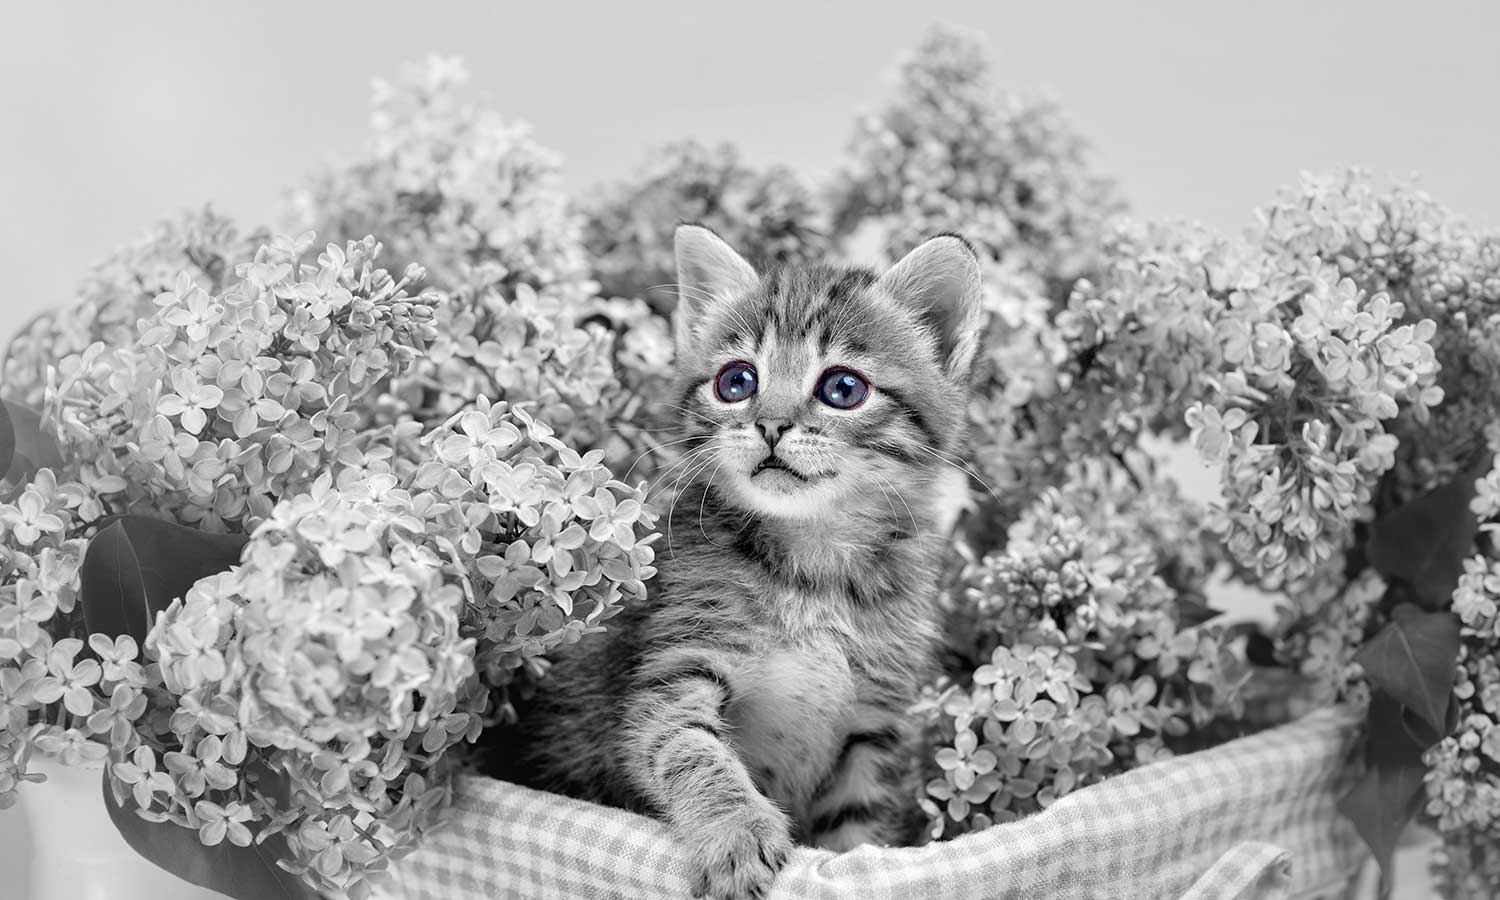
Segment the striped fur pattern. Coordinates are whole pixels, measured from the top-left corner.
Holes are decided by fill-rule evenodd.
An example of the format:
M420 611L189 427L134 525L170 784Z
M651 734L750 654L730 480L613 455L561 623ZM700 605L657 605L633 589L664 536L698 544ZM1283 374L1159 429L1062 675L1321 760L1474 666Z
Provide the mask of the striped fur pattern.
M650 600L612 620L606 637L582 642L557 655L549 682L522 715L521 778L536 786L656 815L672 824L698 866L697 894L721 898L759 897L796 841L842 850L865 842L895 843L910 837L912 730L906 711L934 670L938 635L934 599L943 538L934 508L962 434L967 378L979 327L979 274L972 250L957 236L934 237L887 273L819 266L776 270L761 277L714 234L697 226L681 226L677 237L682 297L678 315L678 406L685 454L669 477L678 484ZM819 377L833 365L860 372L873 387L859 409L838 410L814 398ZM735 359L755 365L759 392L744 402L726 403L715 394L715 374Z

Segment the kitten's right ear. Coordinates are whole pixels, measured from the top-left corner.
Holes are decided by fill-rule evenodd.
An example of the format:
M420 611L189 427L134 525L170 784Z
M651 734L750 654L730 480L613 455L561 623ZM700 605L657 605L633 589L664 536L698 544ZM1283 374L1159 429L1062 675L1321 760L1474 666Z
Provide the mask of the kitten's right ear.
M940 361L951 380L962 381L968 377L983 328L982 292L982 271L976 251L966 239L954 234L942 234L929 239L911 251L882 276L877 283L887 294L914 311L936 341Z
M754 289L759 284L759 277L747 261L711 230L700 225L684 224L678 226L674 234L675 252L678 271L678 304L673 318L676 349L680 358L686 358L693 348L698 326L704 319L710 305L729 301Z

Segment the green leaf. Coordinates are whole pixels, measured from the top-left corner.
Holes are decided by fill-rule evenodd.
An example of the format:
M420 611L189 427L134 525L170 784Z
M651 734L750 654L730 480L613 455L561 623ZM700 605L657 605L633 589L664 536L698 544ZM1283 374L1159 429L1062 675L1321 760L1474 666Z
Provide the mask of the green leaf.
M1417 603L1428 609L1445 609L1463 571L1463 562L1473 551L1479 523L1468 507L1475 491L1475 480L1488 470L1491 459L1486 458L1481 469L1478 464L1453 481L1409 502L1373 523L1366 551L1373 568L1389 579L1397 579L1410 588Z
M248 847L239 847L226 840L213 847L203 845L196 831L170 822L155 823L139 818L132 795L117 798L110 786L110 776L106 770L103 785L104 802L111 821L133 850L159 867L189 882L239 900L316 900L317 893L297 877L276 865L276 859L291 859L291 852L283 835L278 833Z
M1365 772L1349 793L1339 801L1339 810L1354 824L1380 865L1382 886L1390 884L1392 856L1400 835L1421 804L1423 777L1427 769L1422 761L1423 747L1414 741L1402 722L1402 704L1382 691L1376 689L1372 694L1366 735Z
M155 519L137 516L121 516L102 528L89 543L81 568L80 601L88 631L113 636L132 635L142 646L158 612L167 608L171 601L184 595L201 578L226 571L240 561L241 552L248 539L245 535L213 534Z
M16 485L29 481L39 468L60 469L64 462L55 438L43 430L41 413L13 401L0 399L0 476Z
M1355 660L1362 665L1371 681L1386 692L1401 708L1410 710L1434 733L1445 734L1459 649L1459 621L1449 612L1423 612L1410 604L1395 608L1391 621L1355 653Z

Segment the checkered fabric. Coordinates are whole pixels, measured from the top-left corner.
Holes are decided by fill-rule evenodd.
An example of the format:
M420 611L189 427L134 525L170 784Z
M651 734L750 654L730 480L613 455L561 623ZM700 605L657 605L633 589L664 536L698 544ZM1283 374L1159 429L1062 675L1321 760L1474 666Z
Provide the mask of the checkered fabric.
M1039 815L947 841L916 848L861 847L842 854L806 848L796 851L771 892L771 900L874 900L1016 898L1251 900L1337 896L1366 857L1352 827L1334 808L1346 781L1355 720L1345 712L1326 709L1295 722L1214 748L1144 767L1063 797ZM428 835L420 849L397 864L387 897L409 900L603 900L607 898L686 898L691 895L687 859L661 822L487 779L467 778L458 787L455 813L448 823Z

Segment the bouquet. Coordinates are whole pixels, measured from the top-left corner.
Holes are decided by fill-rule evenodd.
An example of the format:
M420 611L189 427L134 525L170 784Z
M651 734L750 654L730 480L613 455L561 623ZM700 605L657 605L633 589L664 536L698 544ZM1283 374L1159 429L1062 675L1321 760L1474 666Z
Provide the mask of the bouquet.
M414 418L377 421L378 387L405 375L433 339L439 293L409 293L424 273L412 264L398 280L376 265L380 249L372 238L313 251L308 235L274 239L234 266L223 291L211 293L186 271L152 301L133 344L92 343L49 367L42 414L8 401L0 425L0 463L7 473L0 511L0 698L0 803L10 804L34 753L106 761L110 814L136 849L187 877L235 896L319 891L356 897L367 895L371 877L412 847L448 803L458 748L505 711L505 690L518 673L539 672L545 651L596 630L652 576L652 512L601 463L601 451L578 455L525 408L479 397L431 428Z
M355 896L441 817L463 749L488 725L513 719L512 691L545 690L546 652L607 629L609 616L647 591L658 500L670 495L674 449L660 429L677 412L662 398L671 352L670 230L679 218L715 222L765 262L822 259L873 247L895 255L932 231L963 231L983 250L988 318L965 455L947 460L969 479L944 586L948 666L920 703L925 780L913 799L937 839L1025 815L1108 776L1336 702L1362 711L1369 725L1346 810L1383 863L1413 817L1441 832L1440 880L1449 896L1481 896L1500 874L1500 554L1493 538L1500 515L1500 243L1417 190L1354 171L1304 177L1236 237L1174 223L1136 222L1056 105L1001 90L977 38L939 27L904 60L889 99L856 123L846 164L825 186L688 141L581 207L561 195L558 162L520 126L465 98L462 66L435 59L377 87L370 143L350 161L321 172L294 194L288 218L330 240L241 233L210 211L185 217L98 267L71 309L29 323L3 360L0 455L0 806L26 787L35 754L107 762L110 810L138 850L229 892L273 886ZM1225 585L1258 589L1272 610L1260 623L1224 614ZM1195 457L1213 473L1216 496L1194 496L1176 486L1169 469Z

